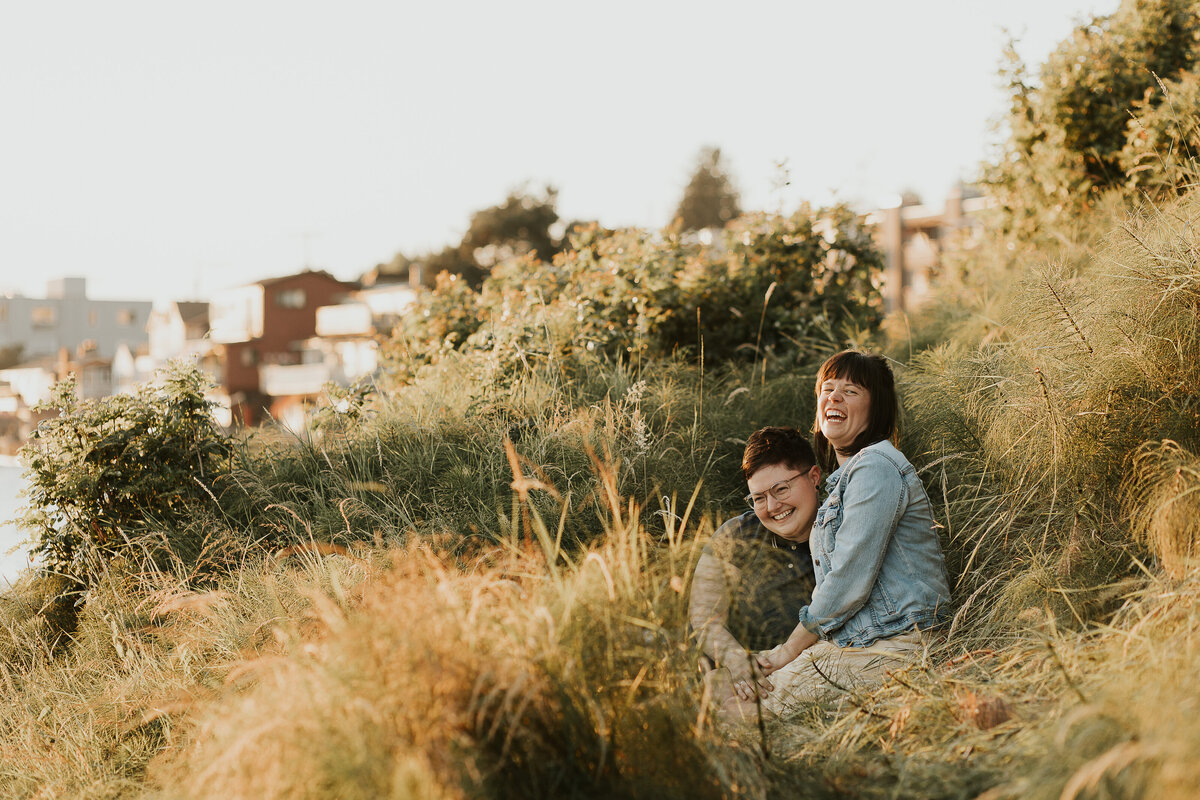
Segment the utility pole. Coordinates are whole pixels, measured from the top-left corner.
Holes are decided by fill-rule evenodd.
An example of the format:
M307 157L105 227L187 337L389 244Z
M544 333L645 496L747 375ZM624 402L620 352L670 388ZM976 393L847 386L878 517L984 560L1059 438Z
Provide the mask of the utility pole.
M298 235L302 239L303 267L304 271L312 269L311 250L311 243L312 239L319 237L320 234L309 231L305 231Z

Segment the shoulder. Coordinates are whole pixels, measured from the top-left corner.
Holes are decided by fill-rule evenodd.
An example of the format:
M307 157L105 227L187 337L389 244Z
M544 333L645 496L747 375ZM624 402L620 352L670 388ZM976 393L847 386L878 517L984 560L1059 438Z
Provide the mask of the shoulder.
M703 552L732 563L742 563L763 542L768 534L754 512L750 510L728 520L718 528L711 539L704 547Z
M886 486L901 486L905 483L904 473L913 470L912 466L899 450L887 440L864 447L843 465L844 474L841 480L842 486L867 486L881 489Z
M848 477L856 472L894 472L898 474L912 469L912 465L904 455L889 441L884 440L865 447L848 460L844 467Z
M755 540L761 537L765 530L753 510L749 510L728 520L719 527L713 536L713 543L719 540L736 541Z

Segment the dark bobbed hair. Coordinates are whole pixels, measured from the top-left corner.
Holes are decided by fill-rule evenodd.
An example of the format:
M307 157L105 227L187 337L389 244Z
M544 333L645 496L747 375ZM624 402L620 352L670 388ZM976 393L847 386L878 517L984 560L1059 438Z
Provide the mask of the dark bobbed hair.
M813 449L804 434L792 427L764 427L751 434L745 447L742 464L743 475L747 481L761 468L775 464L783 464L792 469L804 472L809 470L817 463Z
M819 398L822 383L830 379L848 380L863 387L869 392L870 410L867 426L847 449L837 451L820 430L820 416L815 417L813 428L815 447L821 465L828 470L837 468L837 455L850 456L871 444L895 437L899 412L893 374L886 360L881 356L854 350L844 350L830 357L822 366L817 374L815 390Z

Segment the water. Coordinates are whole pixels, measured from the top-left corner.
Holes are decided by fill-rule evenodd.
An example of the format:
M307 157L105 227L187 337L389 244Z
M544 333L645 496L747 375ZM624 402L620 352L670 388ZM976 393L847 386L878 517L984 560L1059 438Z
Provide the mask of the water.
M19 506L23 505L23 499L18 496L24 485L22 476L23 468L12 461L7 459L0 462L0 588L4 587L16 579L22 570L30 565L22 544L28 536L12 522ZM8 552L15 547L19 548L14 552Z

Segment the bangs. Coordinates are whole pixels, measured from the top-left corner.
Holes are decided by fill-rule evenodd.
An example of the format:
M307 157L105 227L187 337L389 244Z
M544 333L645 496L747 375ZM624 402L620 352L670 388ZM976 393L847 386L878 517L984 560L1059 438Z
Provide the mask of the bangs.
M879 384L879 368L874 358L864 353L853 351L844 351L828 359L822 367L817 377L816 392L820 393L820 385L827 380L847 380L874 392Z
M882 356L847 349L831 356L818 371L815 389L819 404L822 384L830 380L849 381L865 389L869 395L868 424L853 443L843 450L836 450L821 431L819 413L815 420L813 430L816 451L821 465L828 470L836 469L839 457L855 454L865 446L895 437L899 415L898 400L891 368Z

